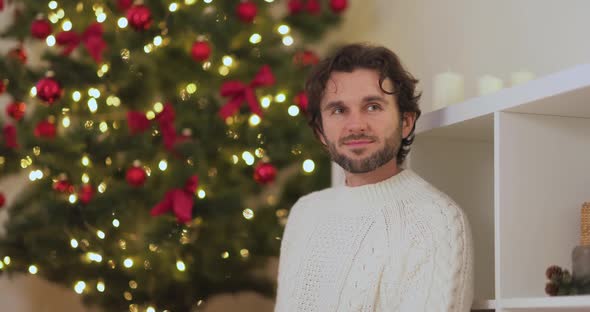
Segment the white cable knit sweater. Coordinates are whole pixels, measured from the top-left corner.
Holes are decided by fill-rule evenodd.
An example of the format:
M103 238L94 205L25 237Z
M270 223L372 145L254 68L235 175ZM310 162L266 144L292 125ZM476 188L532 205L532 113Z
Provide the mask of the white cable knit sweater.
M375 184L354 187L340 186L313 193L303 197L292 208L284 233L281 247L276 312L298 311L303 312L358 311L441 312L466 312L470 310L473 298L473 248L470 228L465 214L449 197L436 189L410 170L406 169L391 178Z

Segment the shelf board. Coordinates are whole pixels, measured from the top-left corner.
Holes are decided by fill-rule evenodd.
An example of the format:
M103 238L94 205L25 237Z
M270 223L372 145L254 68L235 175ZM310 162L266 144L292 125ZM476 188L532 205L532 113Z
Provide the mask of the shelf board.
M509 309L513 311L526 312L551 310L552 311L568 311L566 312L590 311L590 295L581 295L579 296L562 296L548 297L526 298L521 298L501 299L500 306L504 309Z
M496 301L494 300L474 300L473 304L471 309L476 311L481 310L492 310L496 308Z
M530 81L524 84L500 90L492 94L478 97L434 111L426 113L420 117L416 127L416 134L424 135L484 140L488 141L493 139L493 114L500 111L584 118L590 118L590 64L584 64Z

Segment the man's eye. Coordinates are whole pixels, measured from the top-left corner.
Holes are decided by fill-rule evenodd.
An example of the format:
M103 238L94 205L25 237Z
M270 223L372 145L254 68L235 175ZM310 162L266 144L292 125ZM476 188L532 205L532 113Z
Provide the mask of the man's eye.
M377 104L371 104L373 105L369 105L367 109L369 110L367 111L375 111L380 110L380 106Z
M335 108L332 113L333 114L339 114L343 113L344 110L341 108Z

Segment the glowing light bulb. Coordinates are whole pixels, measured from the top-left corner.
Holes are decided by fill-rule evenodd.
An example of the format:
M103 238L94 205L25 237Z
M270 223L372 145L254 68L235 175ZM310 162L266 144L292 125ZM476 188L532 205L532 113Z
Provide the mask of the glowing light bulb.
M112 224L114 227L118 228L120 225L120 223L118 219L113 219Z
M38 273L38 268L34 265L30 265L28 269L29 273L33 274L33 275Z
M128 258L124 260L124 266L127 268L131 268L133 265L133 260L129 258Z
M158 113L162 112L163 110L163 104L160 102L156 102L153 107L155 112Z
M158 166L161 171L165 171L166 170L168 165L166 160L161 160L158 165Z
M294 42L294 41L293 37L289 36L284 36L286 37L283 37L282 41L285 46L291 46Z
M117 24L119 28L123 29L127 27L128 25L128 20L124 17L122 17L118 19Z
M286 95L283 93L279 93L275 96L275 100L280 103L284 102L286 99Z
M77 248L79 245L78 241L75 239L71 239L70 242L71 247L73 248Z
M65 116L62 120L62 125L66 128L68 128L70 125L70 118L67 116Z
M87 259L90 261L98 262L98 263L102 262L103 259L101 255L93 252L88 252L87 255Z
M264 108L268 108L270 106L271 102L271 98L270 96L266 96L262 98L261 102L261 106Z
M261 120L261 119L258 115L254 114L252 114L249 119L249 124L252 126L256 126L260 124Z
M254 164L255 159L253 155L250 152L246 151L242 153L242 159L247 163L245 164L250 165Z
M299 106L294 105L290 105L288 109L288 113L289 115L294 117L298 115L300 111L298 107Z
M250 220L254 217L254 213L251 209L247 208L243 210L243 215L245 219Z
M47 46L52 47L56 44L56 39L53 35L49 35L46 39L46 42Z
M257 44L261 42L262 38L260 34L256 33L255 33L251 35L249 39L249 42L253 44Z
M99 13L97 16L97 22L102 23L106 20L107 16L105 13Z
M78 91L74 91L72 94L72 99L76 102L80 101L81 97L81 93Z
M100 230L97 230L97 234L96 232L97 236L101 239L104 239L106 236L104 232Z
M289 34L290 30L289 26L283 24L278 27L278 32L283 35Z
M313 160L309 159L308 159L303 162L302 167L305 172L309 173L313 172L315 168L315 164Z
M105 286L104 282L100 281L96 283L98 284L97 285L96 287L99 292L104 292L105 290Z
M227 55L222 58L222 61L224 65L229 67L230 66L233 64L233 60L231 56L227 56Z
M95 98L92 98L87 101L88 106L89 110L93 113L97 112L98 106L97 102Z
M183 261L179 260L176 262L176 266L178 270L179 271L184 272L186 269L185 263Z
M79 294L82 294L84 291L86 287L86 286L85 282L81 281L79 281L75 284L74 288L75 292Z
M73 25L72 25L71 21L70 21L66 19L62 24L62 29L65 31L69 31L71 30Z

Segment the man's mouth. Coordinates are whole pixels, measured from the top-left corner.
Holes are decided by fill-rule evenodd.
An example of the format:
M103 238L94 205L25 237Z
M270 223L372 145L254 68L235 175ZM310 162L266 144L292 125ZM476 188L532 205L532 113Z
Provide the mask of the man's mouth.
M351 147L363 147L374 142L373 140L363 139L361 140L349 140L344 142L343 145Z

